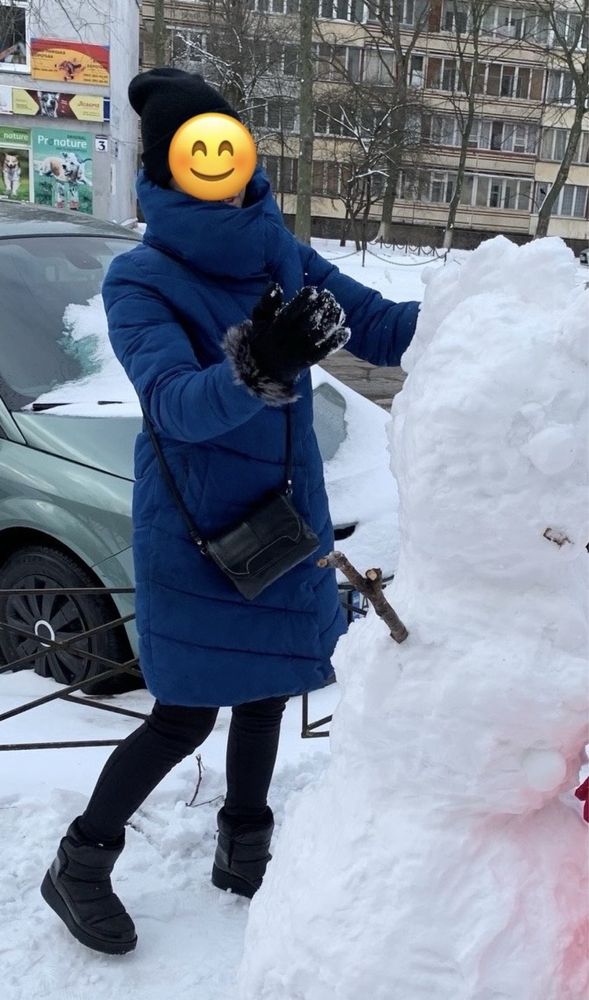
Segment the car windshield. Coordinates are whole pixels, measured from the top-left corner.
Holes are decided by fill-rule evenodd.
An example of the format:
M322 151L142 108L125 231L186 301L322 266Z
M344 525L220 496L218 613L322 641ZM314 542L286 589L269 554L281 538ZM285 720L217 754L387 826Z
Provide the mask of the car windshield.
M0 239L0 390L7 405L12 411L28 406L49 393L57 397L56 388L69 387L65 399L72 399L72 386L83 386L89 379L111 374L114 366L120 368L110 349L100 291L102 282L109 265L114 257L131 249L134 244L128 240L93 235L53 236Z

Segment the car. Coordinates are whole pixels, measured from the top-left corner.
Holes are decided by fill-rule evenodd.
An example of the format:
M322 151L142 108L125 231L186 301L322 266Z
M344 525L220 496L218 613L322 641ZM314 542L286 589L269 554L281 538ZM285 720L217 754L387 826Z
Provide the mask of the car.
M91 682L103 668L94 656L122 662L137 654L132 593L108 593L133 589L132 533L133 447L142 419L136 394L110 348L100 288L111 259L137 244L137 234L117 225L51 209L0 203L0 591L0 624L0 664L7 665L39 653L32 664L36 672L63 684L87 682L82 690L93 694L127 690L138 682L127 675ZM390 472L386 438L387 413L317 367L313 371L316 428L339 547L363 568L379 563L387 575L393 572L398 544L396 487ZM60 640L91 632L77 643L87 655L79 658L65 648L51 650L43 640ZM114 628L100 630L107 622L130 615L132 619ZM47 594L18 593L27 590L47 590Z
M579 257L579 263L586 266L589 266L589 247L580 252Z

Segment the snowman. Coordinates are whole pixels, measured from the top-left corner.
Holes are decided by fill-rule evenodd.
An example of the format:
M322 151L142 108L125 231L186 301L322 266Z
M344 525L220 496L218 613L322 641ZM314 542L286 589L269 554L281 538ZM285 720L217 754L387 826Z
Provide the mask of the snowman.
M589 623L587 609L589 356L587 332L589 296L578 282L575 258L559 239L545 239L519 247L500 236L430 272L415 339L402 360L409 376L393 407L389 441L400 494L401 551L397 575L385 594L409 629L409 639L397 646L375 613L352 626L333 659L342 692L332 725L330 761L320 779L291 800L265 882L251 907L240 977L239 1000L587 1000L589 996L586 827L574 796L587 737Z

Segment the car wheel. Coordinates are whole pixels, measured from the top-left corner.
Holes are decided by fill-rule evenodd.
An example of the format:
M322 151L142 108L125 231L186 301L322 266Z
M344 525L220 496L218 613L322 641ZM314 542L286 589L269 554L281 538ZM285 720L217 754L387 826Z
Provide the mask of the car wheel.
M116 607L108 596L92 595L14 595L0 596L0 621L35 636L0 630L0 654L6 664L43 648L43 638L64 639L97 627L117 617ZM24 548L12 554L0 568L0 588L13 590L48 588L72 589L96 586L96 581L85 567L60 550L42 546ZM92 653L121 663L129 658L129 645L123 628L119 627L79 640L75 645L89 655L83 657L75 655L67 650L52 650L45 645L45 654L30 662L36 673L67 685L93 678L105 668L93 658ZM84 686L81 690L87 694L105 694L120 693L142 686L141 680L126 673Z

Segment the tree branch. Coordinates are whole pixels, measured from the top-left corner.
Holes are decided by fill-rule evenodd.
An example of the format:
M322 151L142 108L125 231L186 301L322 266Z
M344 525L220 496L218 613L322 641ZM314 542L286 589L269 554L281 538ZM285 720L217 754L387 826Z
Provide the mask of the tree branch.
M409 634L407 629L383 594L382 581L382 570L376 568L368 570L364 576L352 565L344 554L338 551L334 551L318 560L317 565L322 568L335 568L340 570L346 577L355 589L370 601L374 608L376 613L386 624L392 637L398 644L406 640Z

